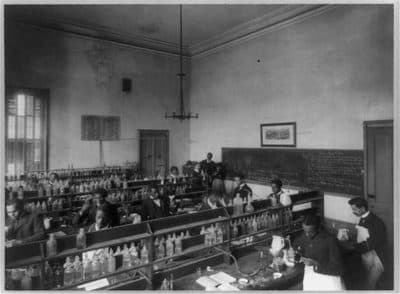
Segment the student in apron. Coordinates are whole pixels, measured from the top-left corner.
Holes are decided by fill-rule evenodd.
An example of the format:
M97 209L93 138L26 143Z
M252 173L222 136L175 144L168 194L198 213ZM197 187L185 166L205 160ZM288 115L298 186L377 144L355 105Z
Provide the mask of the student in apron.
M301 255L301 261L305 264L305 269L303 281L303 291L338 291L345 290L344 284L341 275L343 272L342 260L336 238L320 228L320 221L318 217L314 215L308 215L303 222L303 234L295 240L293 246Z

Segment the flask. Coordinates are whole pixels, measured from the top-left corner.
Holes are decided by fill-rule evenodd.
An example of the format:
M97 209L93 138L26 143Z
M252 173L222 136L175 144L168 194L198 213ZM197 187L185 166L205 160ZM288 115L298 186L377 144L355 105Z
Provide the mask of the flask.
M185 239L188 238L190 238L190 234L188 230L186 230L185 235Z
M257 222L256 218L253 218L252 227L253 232L257 232L257 231L259 227L259 223Z
M41 209L43 212L47 212L47 208L46 201L43 201L41 205Z
M48 257L53 256L55 256L57 253L57 243L53 233L50 233L49 236L49 240L46 242L47 254Z
M91 279L92 277L92 269L91 260L88 258L86 253L84 253L83 258L83 279L86 280Z
M223 241L223 232L221 227L218 223L217 225L216 234L216 242L217 244L221 244Z
M165 256L165 251L164 242L160 242L158 246L157 254L156 258L159 259L164 258Z
M82 249L86 248L86 237L85 233L84 228L80 228L79 231L79 232L76 237L76 248L78 249Z
M233 224L232 234L233 238L239 237L238 236L238 227L236 221L234 221Z

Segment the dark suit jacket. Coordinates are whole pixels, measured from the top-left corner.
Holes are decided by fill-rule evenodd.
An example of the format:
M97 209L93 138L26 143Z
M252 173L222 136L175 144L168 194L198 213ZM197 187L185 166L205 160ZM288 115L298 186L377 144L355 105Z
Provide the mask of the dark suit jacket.
M356 250L361 254L370 251L374 249L381 260L382 263L385 264L386 257L385 253L387 249L387 238L385 225L381 219L371 212L366 218L360 220L359 225L364 227L368 229L370 237L364 242L355 245Z
M118 208L113 204L107 201L105 201L101 206L105 213L105 224L112 226L112 227L120 225L120 221L118 213ZM73 225L78 226L88 226L94 223L95 221L97 207L94 205L86 211L81 215L78 213L74 216L73 221Z
M24 242L29 242L38 241L44 239L45 235L45 231L42 217L34 213L30 213L25 211L21 213L21 214L17 220L9 224L9 228L7 234L7 239L11 240L13 239L20 240Z
M159 218L165 217L169 216L169 208L168 201L164 196L163 198L159 198L160 200L160 206L156 205L153 201L153 199L149 198L144 199L142 205L142 217L143 221Z
M246 184L245 183L242 187L240 186L236 187L234 191L233 197L236 197L236 194L239 193L242 200L247 202L248 200L249 195L252 194L252 191L250 187Z

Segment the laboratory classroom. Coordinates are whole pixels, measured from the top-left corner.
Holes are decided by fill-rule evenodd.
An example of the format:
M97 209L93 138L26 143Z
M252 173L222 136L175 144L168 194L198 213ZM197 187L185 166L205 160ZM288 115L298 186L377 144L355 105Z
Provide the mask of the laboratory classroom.
M0 291L91 291L106 292L110 290L160 291L277 291L399 291L399 261L400 126L399 67L400 5L397 1L319 2L284 1L146 2L67 1L25 2L1 1L1 91L5 101L1 104L1 128L0 187L3 192L0 220L1 268Z

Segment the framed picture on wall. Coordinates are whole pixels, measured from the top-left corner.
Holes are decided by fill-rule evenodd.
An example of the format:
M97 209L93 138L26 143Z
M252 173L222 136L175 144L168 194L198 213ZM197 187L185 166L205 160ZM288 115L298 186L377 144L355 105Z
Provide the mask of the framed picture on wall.
M260 124L261 144L262 147L296 147L296 122L287 122L283 123Z

